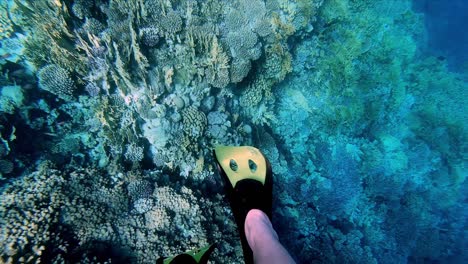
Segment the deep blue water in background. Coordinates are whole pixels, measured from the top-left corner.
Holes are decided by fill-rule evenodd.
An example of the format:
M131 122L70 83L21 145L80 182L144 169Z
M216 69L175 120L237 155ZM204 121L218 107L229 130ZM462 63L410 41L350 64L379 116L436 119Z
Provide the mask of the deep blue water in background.
M468 67L468 0L414 0L414 10L425 14L425 23L427 31L428 43L427 52L446 57L449 63L450 68L454 70L459 71Z

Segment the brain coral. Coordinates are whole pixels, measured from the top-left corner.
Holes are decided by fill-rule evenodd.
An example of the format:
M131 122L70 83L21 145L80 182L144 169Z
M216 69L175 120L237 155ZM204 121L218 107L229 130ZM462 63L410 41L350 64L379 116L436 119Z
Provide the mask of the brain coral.
M207 119L204 113L200 111L195 107L194 106L190 106L186 108L185 108L182 113L182 118L184 129L184 133L190 138L197 138L203 135L204 132L207 125Z

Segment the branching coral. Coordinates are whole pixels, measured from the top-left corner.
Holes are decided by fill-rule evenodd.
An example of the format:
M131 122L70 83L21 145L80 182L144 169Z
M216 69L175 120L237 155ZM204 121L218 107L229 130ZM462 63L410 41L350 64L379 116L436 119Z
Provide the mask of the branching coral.
M159 31L157 27L151 26L153 27L148 27L140 29L140 34L143 44L149 47L153 47L157 45L159 41Z
M448 103L442 103L448 98L456 98L461 92L449 93L451 89L459 91L459 83L450 79L455 75L442 69L443 75L437 75L444 63L434 59L423 67L415 56L418 33L422 25L407 7L408 1L395 2L349 1L324 1L325 5L320 11L326 24L314 23L315 36L296 47L292 65L297 74L273 91L279 102L276 113L278 120L272 128L290 154L287 160L291 172L280 178L292 185L285 190L301 189L301 197L295 197L295 192L290 192L291 200L285 201L281 214L289 219L302 219L312 213L316 224L325 229L312 232L324 243L315 244L316 239L301 239L308 236L305 230L291 236L289 225L282 225L287 231L281 233L294 241L301 240L301 245L314 243L319 249L308 251L309 257L317 257L328 263L345 260L353 262L397 262L427 258L442 259L446 257L437 250L428 253L426 239L432 240L435 245L446 246L438 238L439 232L431 236L426 232L428 224L438 226L460 197L459 174L456 169L449 174L446 167L440 163L440 150L435 151L429 146L459 146L448 142L462 139L456 128L451 132L429 128L430 119L420 114L426 107L417 108L418 98L427 104L428 110L438 109L438 113L458 104L456 99ZM444 118L435 118L441 122L452 121L459 124L461 111L456 111ZM303 202L314 208L302 212L289 209L290 204L300 207ZM431 87L431 96L425 97L422 87ZM435 87L445 87L445 95L435 93ZM441 184L442 179L453 179L450 184ZM459 165L456 158L450 162L454 168ZM455 157L447 153L443 159L450 160ZM417 73L412 73L412 67L418 68ZM451 186L449 191L440 185ZM458 153L452 149L449 153Z
M9 16L9 6L8 8L9 3L7 1L3 1L0 5L0 40L10 37L13 31L13 26Z
M229 77L229 59L220 46L216 37L213 37L213 40L211 44L210 55L208 59L208 66L205 73L208 81L212 85L217 88L224 88L230 82Z
M251 69L251 64L250 60L238 59L234 59L232 62L230 70L230 75L231 81L235 83L240 82L247 76Z
M126 159L132 162L140 162L143 158L144 156L142 147L138 146L134 143L130 143L132 144L127 145L125 156Z
M52 251L48 246L59 246L53 244L51 237L55 236L53 226L59 222L58 214L60 209L64 205L66 200L61 191L64 180L59 171L49 168L44 167L39 171L19 180L15 181L2 192L2 199L0 199L0 223L2 227L1 234L0 245L2 249L1 260L6 263L10 262L29 261L40 261L41 257L45 251Z
M13 86L3 86L0 95L0 101L1 105L0 108L0 112L4 112L6 113L13 114L15 110L16 110L23 106L24 100L24 92L21 88L20 86L15 85Z
M61 0L55 1L50 0L44 1L35 1L27 3L19 0L14 0L17 7L15 11L20 13L13 16L18 20L14 23L24 28L23 29L29 33L29 38L25 45L26 49L26 54L30 61L34 63L36 67L41 67L48 63L52 62L62 67L79 74L84 75L86 70L86 59L75 47L75 37L72 30L70 14L65 3Z
M132 210L138 214L142 214L147 212L151 210L154 202L151 197L154 189L151 183L145 180L136 180L131 182L130 182L127 188L128 193L133 206Z

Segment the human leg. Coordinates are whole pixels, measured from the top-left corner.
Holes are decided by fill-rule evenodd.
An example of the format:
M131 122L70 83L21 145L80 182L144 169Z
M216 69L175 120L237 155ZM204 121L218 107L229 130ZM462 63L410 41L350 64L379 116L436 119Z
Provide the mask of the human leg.
M280 244L277 233L273 228L268 216L260 210L256 209L251 209L247 215L245 221L244 229L248 243L253 252L254 262L257 264L273 264L277 263L280 264L295 263L294 261L285 248Z

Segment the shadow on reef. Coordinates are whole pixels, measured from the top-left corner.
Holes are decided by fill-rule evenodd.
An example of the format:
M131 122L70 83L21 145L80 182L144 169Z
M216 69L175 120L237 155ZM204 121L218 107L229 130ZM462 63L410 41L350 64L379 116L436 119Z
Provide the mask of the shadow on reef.
M72 263L79 263L80 260L87 259L96 261L99 263L107 262L116 263L133 263L134 260L129 251L112 244L107 241L92 241L82 246L73 252L74 253L67 258L68 256L65 255L66 260L70 261Z
M48 245L45 245L46 250L42 254L40 259L42 263L53 263L57 260L57 256L60 255L61 260L67 263L80 263L86 260L95 263L133 263L134 260L129 250L120 247L109 241L101 241L95 240L79 245L80 241L76 239L71 229L63 225L52 226L55 231L55 238L51 240Z

